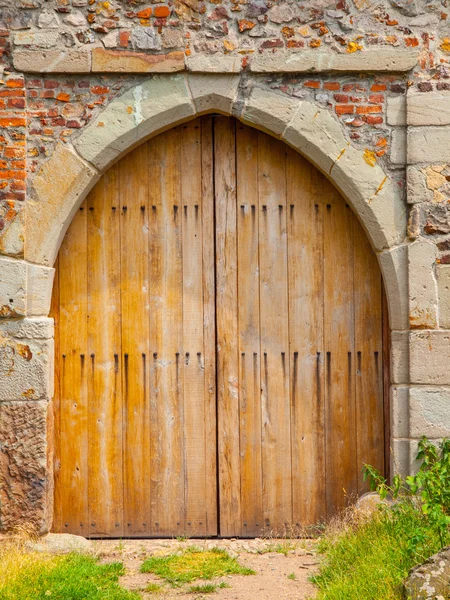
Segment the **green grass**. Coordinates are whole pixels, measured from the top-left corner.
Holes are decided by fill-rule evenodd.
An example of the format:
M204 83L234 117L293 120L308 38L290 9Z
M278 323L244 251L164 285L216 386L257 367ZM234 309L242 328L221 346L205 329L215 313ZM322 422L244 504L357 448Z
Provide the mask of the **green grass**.
M55 600L128 600L140 598L137 594L127 591L119 586L118 579L124 572L123 565L119 563L101 564L93 557L74 553L69 555L52 557L35 553L27 554L20 553L16 550L11 550L17 554L18 568L2 574L2 568L8 563L7 559L0 566L0 600L44 600L48 598Z
M296 580L296 576L295 573L289 573L291 574L287 575L287 578L291 580Z
M161 585L154 583L149 583L146 588L146 591L152 593L160 593L163 589Z
M402 600L402 584L410 568L421 562L440 549L439 539L436 531L428 527L417 511L404 506L399 510L381 510L359 523L344 523L336 533L332 527L325 534L318 549L325 554L324 562L318 575L312 578L319 588L317 600L380 600Z
M146 560L141 567L141 572L153 573L166 581L175 587L197 580L210 580L214 578L232 574L247 575L251 575L255 573L250 569L243 567L225 551L220 549L202 550L196 547L190 547L182 552L164 556L154 556Z

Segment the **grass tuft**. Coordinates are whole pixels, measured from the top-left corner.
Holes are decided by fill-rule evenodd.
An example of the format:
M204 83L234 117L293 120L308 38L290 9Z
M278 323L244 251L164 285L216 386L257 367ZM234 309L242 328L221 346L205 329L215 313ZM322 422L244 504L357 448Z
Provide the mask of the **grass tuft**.
M202 584L200 585L189 586L188 591L190 593L200 593L209 594L214 593L218 590L218 585L214 584Z
M162 586L156 583L149 583L146 588L146 591L150 593L158 593L162 592L163 589Z
M165 580L174 587L200 579L203 580L210 580L214 578L232 574L247 575L253 575L254 571L242 566L224 550L214 548L210 550L204 550L193 546L186 549L182 552L164 556L154 556L146 560L141 567L141 572L148 573L152 573Z
M3 542L0 547L0 600L39 600L49 597L55 600L102 600L106 598L110 600L130 600L138 598L139 596L120 587L117 580L125 572L122 563L100 564L94 557L75 553L59 556L36 552L27 552L25 546L26 540L11 539Z

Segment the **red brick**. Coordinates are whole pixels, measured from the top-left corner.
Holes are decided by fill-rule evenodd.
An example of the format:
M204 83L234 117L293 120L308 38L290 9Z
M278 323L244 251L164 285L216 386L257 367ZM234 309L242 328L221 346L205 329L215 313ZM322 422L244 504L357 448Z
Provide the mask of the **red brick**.
M13 88L23 88L24 86L24 80L22 79L8 79L6 82L6 87Z
M342 94L334 94L334 98L336 102L341 103L348 103L349 99L348 95Z
M5 90L0 90L0 97L24 97L25 95L25 90L21 89L3 89Z
M386 91L387 87L385 84L373 84L371 87L371 91L373 92L377 92Z
M335 106L335 110L336 114L341 115L346 114L350 114L354 113L355 107L352 105L347 105L337 105Z
M384 101L384 96L381 94L373 94L369 96L368 101L371 103L376 104L383 103Z
M8 108L25 109L25 99L23 98L9 98L7 104Z
M136 16L142 19L149 19L152 14L152 8L150 7L147 8L142 10L137 13L136 12Z
M7 146L4 151L3 155L7 158L21 158L25 157L26 153L25 148L23 147Z
M319 89L320 87L320 81L310 80L304 82L304 86L310 88Z
M373 106L369 106L365 105L366 106L358 106L356 109L357 113L360 114L377 113L381 113L382 111L382 106L378 105Z
M94 86L91 88L91 92L94 94L99 95L106 94L111 90L107 87L99 86Z
M50 99L54 98L55 94L53 90L43 90L39 93L39 97L41 98Z
M375 125L382 124L383 122L383 118L380 116L376 116L368 115L364 117L364 119L368 125Z
M42 80L38 79L35 79L27 81L26 87L29 88L42 88Z
M355 88L355 84L345 84L342 88L343 91L345 92L353 90Z
M167 17L170 15L170 11L169 7L165 6L156 6L154 10L154 16L157 18L162 18Z
M18 179L25 180L26 176L26 171L3 170L2 170L0 172L0 179Z
M340 84L337 82L325 82L323 86L325 90L335 91L340 89Z
M44 88L47 89L55 89L59 87L60 87L61 83L58 81L54 80L50 80L46 79L45 81L44 79Z
M120 31L119 34L119 46L122 47L127 47L129 42L130 35L130 31Z
M71 98L72 97L68 94L63 92L61 92L56 96L56 100L60 101L61 102L69 102Z
M24 117L8 116L10 117L0 117L0 127L22 127L26 126L26 118Z

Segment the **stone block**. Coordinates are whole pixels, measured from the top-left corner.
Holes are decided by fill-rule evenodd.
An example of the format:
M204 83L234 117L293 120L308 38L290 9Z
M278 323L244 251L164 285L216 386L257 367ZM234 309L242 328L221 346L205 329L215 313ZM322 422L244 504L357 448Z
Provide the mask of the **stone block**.
M28 339L18 339L11 336L2 328L0 332L0 402L20 400L35 400L52 398L53 394L54 374L54 348L53 339L42 340Z
M153 55L122 50L111 50L99 47L92 50L92 72L102 73L103 72L128 73L170 73L184 70L184 53L180 51L168 52L170 53Z
M440 438L450 436L450 387L435 387L429 388L412 386L410 389L410 437L419 438L424 435L430 438Z
M250 64L250 71L259 73L276 72L324 72L335 71L346 72L383 71L402 72L411 70L417 63L418 57L418 52L409 50L400 50L384 48L373 50L368 50L351 54L307 49L300 52L287 52L265 53L252 57Z
M3 228L0 234L0 254L20 258L22 258L24 253L24 239L25 217L25 203L21 201L5 201L0 203L0 218L3 222Z
M394 438L409 438L409 387L405 386L393 386L391 389L391 431Z
M26 302L27 270L25 262L20 260L0 256L0 318L11 318L25 316L27 307Z
M50 159L43 164L33 181L32 197L27 201L26 210L26 224L25 257L31 262L51 266L56 258L60 243L68 226L85 195L98 178L98 174L81 160L77 154L64 144L60 143L56 147ZM42 309L37 307L30 307L33 311ZM43 296L45 304L47 296Z
M437 126L444 125L450 125L450 93L434 92L425 93L417 92L409 92L407 99L407 121L409 126L426 126L433 125Z
M173 75L171 76L155 76L132 88L120 96L111 101L107 108L88 126L74 144L80 155L99 169L103 170L120 157L121 154L142 142L147 138L194 116L195 109L192 103L185 75Z
M213 55L194 55L186 58L186 67L190 72L205 73L239 73L242 69L242 57L240 56L223 55L219 54Z
M407 166L407 202L410 204L416 204L426 202L431 202L433 199L433 191L427 188L425 176L419 169L413 166Z
M439 127L416 127L408 129L408 149L407 154L408 164L427 163L445 163L450 162L450 126L443 126Z
M0 530L9 531L21 525L34 527L37 533L46 533L51 525L53 501L53 474L51 470L48 423L51 406L48 402L2 402L0 406Z
M27 316L45 316L49 314L52 294L52 289L55 270L52 268L36 265L29 264L27 267Z
M409 331L391 331L391 381L395 384L405 384L409 382Z
M36 318L26 318L6 320L0 322L0 335L2 339L13 338L20 341L25 339L40 340L45 340L52 339L54 335L54 319L47 317L42 317Z
M411 569L403 585L403 597L415 600L444 600L450 588L450 548L448 545L429 558L422 564Z
M438 289L439 324L441 328L450 329L450 265L437 265L436 269L436 273Z
M14 34L13 42L15 46L34 46L40 48L49 48L53 47L58 43L59 37L59 32L55 30L50 30L48 31L21 31Z
M202 75L193 73L188 76L188 82L195 108L197 113L211 112L215 111L230 115L237 96L239 81L239 76L224 74L217 74Z
M387 107L386 111L387 117L387 124L394 126L406 126L406 96L397 96L395 97L389 97L387 100Z
M397 165L405 165L407 158L407 134L405 129L396 129L392 132L391 139L391 145L389 157L392 164Z
M16 50L13 54L13 63L16 70L31 73L89 73L91 69L91 57L90 52L87 48L77 49L62 49L38 50Z
M410 456L411 447L410 440L406 439L397 439L393 438L391 442L392 453L391 458L391 474L393 475L398 474L404 476L410 475L412 471L411 464L411 454Z
M437 385L450 385L450 331L436 330L434 331L412 331L410 335L410 380L412 384Z
M409 329L409 309L408 286L408 246L404 244L378 254L378 258L383 277L387 298L389 313L389 321L392 330L405 330Z
M411 329L432 329L436 328L438 324L437 305L437 284L434 270L436 259L436 246L433 242L422 239L416 241L408 246L409 299L409 320Z
M297 99L293 98L270 91L255 87L252 91L245 105L240 118L243 122L262 130L279 136L283 133L293 118L301 102Z

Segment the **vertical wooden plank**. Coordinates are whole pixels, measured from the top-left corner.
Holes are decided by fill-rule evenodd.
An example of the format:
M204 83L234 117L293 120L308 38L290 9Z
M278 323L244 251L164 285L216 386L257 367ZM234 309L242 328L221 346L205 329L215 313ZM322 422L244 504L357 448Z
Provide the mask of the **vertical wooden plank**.
M151 518L153 535L174 535L185 532L185 482L184 444L183 379L184 362L183 349L183 273L181 220L182 202L180 186L180 128L175 128L149 142L149 170L151 174L150 199L151 214L150 219L150 330L151 364Z
M240 459L242 518L242 536L260 536L263 526L261 440L260 341L259 290L259 235L258 216L260 211L258 196L258 131L237 123L236 130L237 200L238 254L238 307L239 365Z
M362 468L364 463L371 464L382 472L384 471L384 424L383 411L384 407L383 388L382 298L382 283L376 255L374 254L364 231L353 214L354 266L355 346L356 354L356 415L357 431L356 466L359 493L369 490L368 485L363 485Z
M205 498L206 482L205 475L206 447L205 432L205 392L204 365L205 359L203 321L203 233L202 229L203 213L202 198L201 123L200 118L181 126L182 139L180 161L182 212L182 258L183 264L182 287L184 374L184 409L186 532L191 536L204 536L207 530Z
M63 492L61 498L62 530L75 534L88 535L88 439L87 422L88 418L87 363L87 235L86 202L84 202L75 216L62 244L59 255L59 264L60 274L71 274L60 278L60 343L61 361L60 434L62 442L60 452L61 460L60 487Z
M292 523L291 451L289 379L288 287L287 270L286 185L286 147L263 133L258 133L258 151L260 258L260 320L261 342L262 416L263 511L265 528L281 534L286 526Z
M59 313L60 307L59 287L60 283L59 272L59 259L58 257L54 265L55 272L53 286L53 290L51 302L50 315L54 320L54 352L55 360L54 383L53 411L54 437L54 453L53 457L54 471L54 506L52 530L55 532L63 532L61 506L63 492L60 481L61 473L61 445L60 422L60 371L61 363L60 338L60 317Z
M217 439L216 435L217 421L216 392L216 325L215 292L214 195L213 170L213 117L203 117L201 121L201 140L202 154L201 158L202 186L202 219L203 241L203 277L204 367L205 421L205 482L206 486L204 499L206 510L206 526L205 535L217 535L218 531L217 526Z
M294 150L288 150L287 167L289 313L289 352L291 379L292 486L293 502L293 524L298 525L314 524L326 518L325 481L323 346L323 215L324 205L322 199L324 177Z
M120 219L118 166L114 165L102 178L87 197L87 229L89 254L88 267L88 339L89 409L88 431L89 443L89 520L90 536L124 536L123 521L123 483L121 375L118 358L121 354L120 257Z
M218 419L218 448L220 536L241 535L240 465L239 432L239 401L238 392L239 372L237 318L237 246L235 122L224 118L216 118L214 130L216 233L216 283L217 337L217 387Z
M324 216L324 312L325 318L324 327L326 380L325 384L326 402L326 463L327 509L329 516L345 505L346 497L354 495L357 490L357 481L355 451L357 442L356 435L355 408L354 346L353 267L353 216L349 208L335 189L329 184L324 190L325 205Z
M149 187L148 146L143 144L119 162L120 200L120 257L121 279L122 346L123 444L124 476L124 530L126 535L140 536L149 534L151 530L150 515L150 411L148 389L147 366L149 351L149 288L148 193Z

